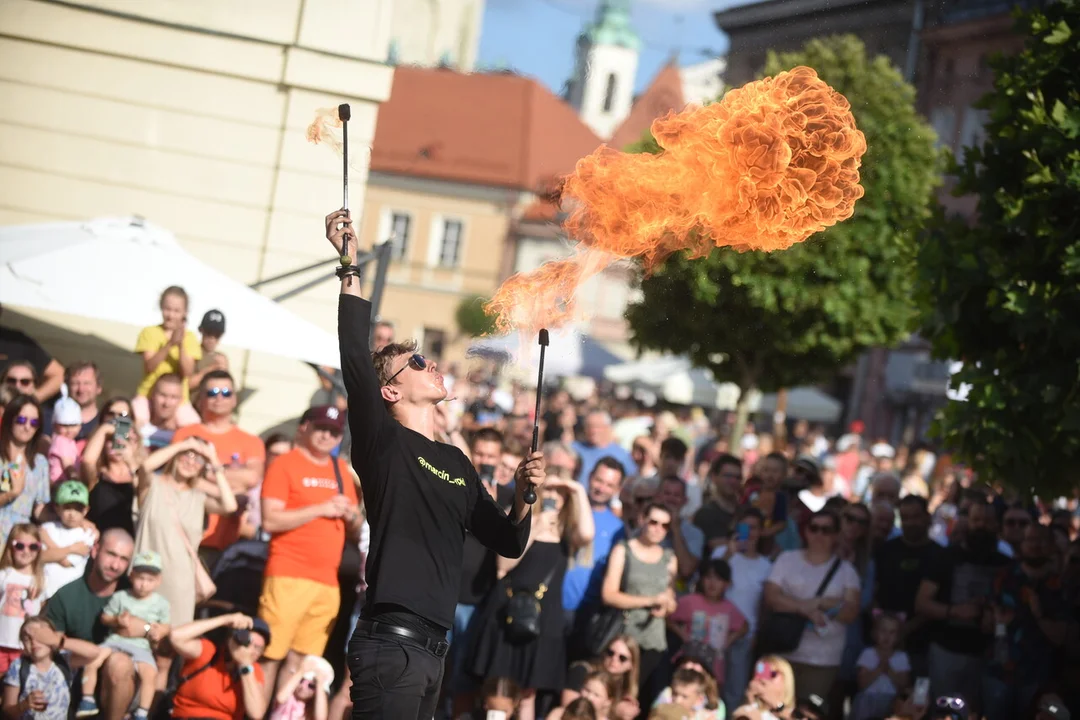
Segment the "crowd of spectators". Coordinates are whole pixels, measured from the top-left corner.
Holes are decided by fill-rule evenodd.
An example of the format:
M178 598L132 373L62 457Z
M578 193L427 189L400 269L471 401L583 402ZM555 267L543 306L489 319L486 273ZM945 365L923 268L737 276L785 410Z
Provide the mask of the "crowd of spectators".
M1031 498L977 477L927 446L895 447L851 429L835 440L803 422L790 423L775 435L748 429L733 445L730 418L687 409L658 412L599 388L584 396L557 389L546 397L540 428L549 477L534 508L530 544L521 559L503 559L466 534L463 571L437 718L626 719L645 718L743 719L984 717L988 720L1065 718L1080 699L1080 557L1077 498ZM330 368L321 369L319 389L289 434L254 435L236 425L238 390L219 345L226 330L223 312L208 311L195 333L187 329L187 294L171 286L161 296L162 323L142 330L134 345L145 371L130 383L135 395L104 398L100 370L91 360L63 365L23 333L0 327L0 667L8 716L49 720L71 717L342 720L351 707L343 647L363 605L367 530L359 484L347 460L346 403ZM465 452L491 496L506 508L514 498L513 473L532 440L531 392L493 382L484 369L446 376L453 400L438 406L439 435ZM539 607L539 623L527 632L509 625L508 605L524 596ZM393 341L393 327L380 323L374 350Z

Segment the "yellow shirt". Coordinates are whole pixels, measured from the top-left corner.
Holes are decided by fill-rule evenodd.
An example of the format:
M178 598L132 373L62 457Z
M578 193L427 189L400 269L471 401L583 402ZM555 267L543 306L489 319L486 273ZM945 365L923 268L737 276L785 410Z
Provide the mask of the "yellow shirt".
M180 374L180 348L176 346L170 348L164 360L143 378L137 389L137 395L147 397L157 379L168 373ZM171 334L166 332L161 325L145 327L139 334L134 351L141 355L147 351L156 352L167 345ZM184 334L183 345L187 355L197 361L202 357L201 344L194 332L188 329ZM184 377L182 387L182 403L189 403L188 381Z

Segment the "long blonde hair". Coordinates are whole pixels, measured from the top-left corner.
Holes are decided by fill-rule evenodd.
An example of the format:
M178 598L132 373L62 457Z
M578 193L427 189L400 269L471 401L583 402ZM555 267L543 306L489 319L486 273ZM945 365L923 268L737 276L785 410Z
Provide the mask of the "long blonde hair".
M794 672L789 662L785 659L779 656L773 655L767 655L760 658L758 662L768 664L775 670L782 674L784 678L784 705L785 709L794 709L796 701L795 682Z
M24 535L32 537L39 546L38 553L31 566L31 572L32 580L29 589L29 599L36 599L43 591L45 587L43 554L44 556L44 549L41 539L41 535L38 527L28 523L19 523L14 526L10 532L2 554L0 558L0 570L8 568L14 568L12 545L18 535Z
M592 541L580 547L574 546L573 539L576 535L579 509L577 505L577 498L575 493L571 491L564 491L560 488L555 490L562 495L564 501L558 515L558 523L560 538L570 546L570 559L568 569L578 566L590 568L593 564ZM533 524L537 523L541 516L538 505L542 502L542 497L538 495L533 511Z

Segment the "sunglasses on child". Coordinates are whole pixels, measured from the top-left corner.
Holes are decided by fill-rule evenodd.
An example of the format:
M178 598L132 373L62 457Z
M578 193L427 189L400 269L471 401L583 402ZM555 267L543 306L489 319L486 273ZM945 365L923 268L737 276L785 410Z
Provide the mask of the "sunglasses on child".
M15 418L15 424L20 425L28 425L33 428L38 428L41 424L39 418L30 418L26 416L20 415Z
M215 398L220 397L225 398L229 398L233 395L233 391L229 388L223 388L215 387L207 389L205 394L207 398Z
M615 650L609 649L606 652L606 656L609 658L615 659L621 662L627 662L631 660L631 656L620 653L617 653Z
M392 384L393 380L405 370L411 367L418 371L424 371L427 366L427 360L423 355L416 353L411 355L407 363L387 380L386 385Z
M20 541L14 541L12 544L12 548L17 551L23 551L28 550L32 552L36 552L40 550L41 546L39 543L33 542L28 544Z

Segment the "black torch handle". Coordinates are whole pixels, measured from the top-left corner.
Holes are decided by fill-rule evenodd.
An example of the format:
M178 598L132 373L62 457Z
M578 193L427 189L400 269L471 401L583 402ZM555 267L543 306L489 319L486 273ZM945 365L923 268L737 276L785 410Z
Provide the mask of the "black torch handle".
M349 211L349 194L348 187L349 165L348 123L351 118L351 109L349 104L345 103L338 106L338 116L342 123L343 176L343 210ZM341 265L349 265L348 254L349 234L347 232L342 239Z
M539 341L540 345L540 353L534 417L534 425L532 435L531 453L535 453L539 446L539 425L543 385L543 379L546 349L549 339L548 331L541 328ZM535 487L530 483L524 490L522 496L524 502L530 505L536 502L536 494Z

